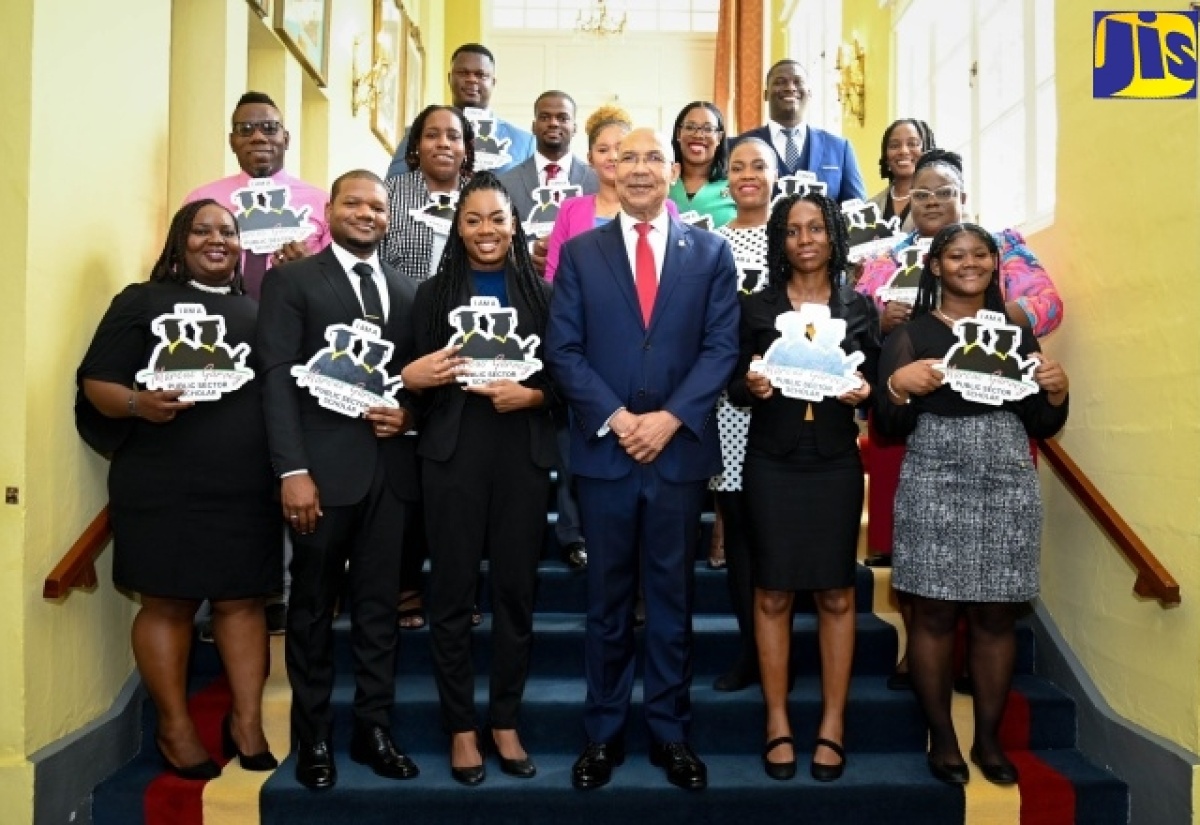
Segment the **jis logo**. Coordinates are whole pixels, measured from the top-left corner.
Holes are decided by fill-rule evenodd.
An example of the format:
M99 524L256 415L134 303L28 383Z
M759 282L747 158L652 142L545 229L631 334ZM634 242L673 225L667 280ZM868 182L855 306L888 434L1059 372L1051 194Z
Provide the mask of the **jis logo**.
M1095 12L1093 35L1093 98L1161 99L1195 99L1197 95L1197 10L1156 12L1150 11Z

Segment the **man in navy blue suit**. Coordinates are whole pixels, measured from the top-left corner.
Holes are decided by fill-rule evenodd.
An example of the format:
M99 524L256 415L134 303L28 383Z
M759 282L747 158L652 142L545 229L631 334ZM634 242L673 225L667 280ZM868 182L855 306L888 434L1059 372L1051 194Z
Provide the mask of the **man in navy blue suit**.
M811 171L828 186L827 195L840 203L853 198L866 199L865 187L853 149L845 139L818 128L804 124L804 114L812 94L803 67L796 60L784 59L772 66L767 75L764 99L768 104L769 119L767 125L746 131L737 138L754 137L762 139L775 149L780 177L802 170Z
M610 223L576 237L563 245L547 330L546 361L569 405L572 419L570 454L589 551L585 664L588 689L584 721L588 744L572 769L573 785L582 789L604 786L624 758L624 731L634 679L634 608L640 562L645 604L644 712L652 741L650 758L676 786L696 790L707 785L707 769L688 744L691 714L693 567L705 482L722 466L713 408L734 367L738 349L737 275L730 247L721 236L673 221L663 207L675 174L669 140L649 129L636 129L620 142L616 183L622 211Z

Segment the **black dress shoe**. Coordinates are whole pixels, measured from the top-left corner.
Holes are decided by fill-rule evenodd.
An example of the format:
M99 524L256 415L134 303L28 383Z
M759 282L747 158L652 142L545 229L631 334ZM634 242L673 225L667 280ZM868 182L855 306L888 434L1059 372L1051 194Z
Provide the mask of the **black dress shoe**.
M730 671L717 677L713 684L713 690L720 692L738 692L761 681L757 668L749 666L737 665Z
M892 554L876 553L868 556L862 562L865 566L875 568L888 568L892 567Z
M650 749L650 761L652 765L664 768L668 781L675 786L689 790L704 789L707 785L707 769L705 765L686 742L653 744Z
M537 772L535 764L528 756L522 758L510 759L503 756L495 740L493 731L489 729L484 732L483 743L485 749L494 752L498 759L502 773L518 778L525 779L533 778Z
M625 755L623 746L611 743L598 743L590 742L572 767L572 783L575 788L584 790L602 787L610 781L613 769L623 764Z
M971 760L980 770L986 780L996 785L1007 786L1016 784L1019 778L1017 769L1006 757L995 763L984 763L980 759L976 750L973 746L969 754Z
M930 753L927 757L927 765L932 776L942 782L954 785L966 785L969 781L969 768L964 764L949 764L936 761Z
M373 726L366 728L356 728L351 744L350 754L352 761L369 766L375 774L385 778L402 780L414 778L419 775L419 768L409 757L398 750L388 730L381 726Z
M570 543L564 547L562 551L564 560L571 569L581 571L587 569L588 557L585 541L581 540Z
M297 751L297 759L295 771L296 779L307 788L314 790L322 790L332 788L337 782L337 772L332 755L330 743L326 740L310 744L299 744Z
M797 763L794 757L788 762L775 762L769 760L768 755L772 750L783 744L794 745L793 736L781 736L768 741L764 747L762 755L763 766L768 777L777 780L790 780L795 776Z
M221 768L211 759L207 759L199 763L188 766L176 766L168 759L156 737L155 744L159 754L168 771L181 779L200 781L211 780L221 775Z
M836 765L822 764L812 760L810 767L810 772L813 779L822 782L830 782L839 779L843 774L846 764L846 755L842 745L826 738L817 738L816 746L824 746L835 753L842 760Z
M227 713L222 722L222 748L226 758L231 759L236 756L240 765L244 770L257 772L272 771L278 767L278 762L269 750L257 754L247 755L241 752L233 738L231 730L231 715Z
M457 767L451 764L451 775L454 780L466 786L476 786L482 783L486 777L486 768L482 761L485 753L483 738L477 729L473 731L465 731L473 734L476 741L476 747L481 759L480 764L461 767Z

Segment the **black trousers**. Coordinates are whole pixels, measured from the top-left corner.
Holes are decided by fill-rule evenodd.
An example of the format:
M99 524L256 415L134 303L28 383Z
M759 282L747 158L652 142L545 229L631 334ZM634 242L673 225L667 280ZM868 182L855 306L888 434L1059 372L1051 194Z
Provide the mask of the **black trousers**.
M544 535L549 478L548 470L535 466L531 460L529 424L524 414L495 412L488 400L471 398L464 407L455 453L448 462L424 461L422 466L426 527L431 557L429 606L433 657L444 725L451 734L477 728L474 700L474 672L471 655L471 611L476 599L476 588L482 555L488 551L492 610L492 640L489 721L494 728L515 729L529 667L536 573Z
M727 564L727 582L731 604L738 624L741 647L738 659L732 666L736 669L756 671L758 666L757 648L754 627L754 588L753 561L747 536L749 526L746 515L744 494L740 491L724 491L716 493L724 522L724 545Z
M292 584L285 649L289 680L293 693L291 721L294 740L307 744L330 739L333 715L330 700L334 678L332 616L346 568L350 595L351 633L356 685L354 714L357 725L390 727L394 692L397 633L396 602L400 563L408 505L388 489L381 460L365 498L353 506L325 507L314 533L305 536L292 531L293 555L291 564Z

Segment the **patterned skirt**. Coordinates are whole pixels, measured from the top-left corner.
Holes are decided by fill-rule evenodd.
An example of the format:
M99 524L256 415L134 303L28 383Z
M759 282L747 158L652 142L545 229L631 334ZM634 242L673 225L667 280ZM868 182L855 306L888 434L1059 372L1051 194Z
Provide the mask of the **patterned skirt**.
M973 602L1025 602L1038 594L1042 507L1039 480L1030 454L1028 436L1019 418L1010 412L999 411L975 417L946 418L924 413L908 441L895 501L893 585L897 590L939 600Z

